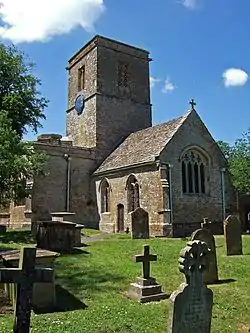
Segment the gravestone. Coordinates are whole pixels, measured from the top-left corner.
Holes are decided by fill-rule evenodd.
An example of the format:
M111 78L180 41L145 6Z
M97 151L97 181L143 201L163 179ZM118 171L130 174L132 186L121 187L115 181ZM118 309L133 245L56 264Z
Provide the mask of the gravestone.
M199 241L192 241L187 243L187 246L181 251L179 261L179 268L181 272L185 274L186 279L186 283L181 284L178 290L172 293L170 297L171 304L170 313L170 323L168 333L210 333L211 327L213 296L213 292L203 283L202 273L207 267L209 259L209 251L206 243Z
M198 240L199 240L206 243L208 247L209 251L209 264L203 272L203 279L204 283L209 284L216 283L218 280L218 273L217 262L216 251L215 240L213 235L210 230L206 229L199 229L195 231L194 231L191 236L191 241Z
M134 299L140 302L140 303L144 303L154 301L158 301L162 299L165 299L170 296L161 291L161 285L158 284L154 278L150 276L150 261L157 261L157 255L150 254L150 250L148 245L144 245L144 250L143 254L134 256L134 260L137 262L143 262L142 277L137 277L137 282L130 285L130 289L127 294L128 298Z
M34 283L33 287L32 306L36 309L53 309L56 304L56 300L55 283L54 279L50 282L42 283ZM36 268L40 267L45 267L49 268L54 269L54 264L55 260L60 254L55 252L40 249L36 249ZM4 267L9 268L14 268L18 267L19 262L20 258L20 250L14 250L10 251L7 251L0 254L0 258L2 259ZM17 285L13 283L5 283L4 286L4 290L8 297L12 302L13 306L15 305L16 294L17 290Z
M129 214L131 214L131 238L135 239L136 238L145 238L143 239L149 238L149 219L148 212L146 212L143 208L139 207Z
M227 255L242 255L242 239L241 228L241 224L237 216L233 215L229 215L224 222L224 234L225 238Z
M13 333L29 333L30 324L31 308L31 304L33 289L33 284L36 282L51 282L53 279L53 270L49 268L35 268L36 252L36 248L21 248L19 266L18 268L0 268L0 283L14 283L18 284L17 289L14 316L14 324Z

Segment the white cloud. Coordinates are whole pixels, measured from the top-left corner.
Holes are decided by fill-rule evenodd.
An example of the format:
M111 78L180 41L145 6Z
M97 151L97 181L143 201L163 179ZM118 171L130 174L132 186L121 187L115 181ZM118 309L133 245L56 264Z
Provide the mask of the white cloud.
M197 5L197 1L199 0L182 0L182 3L186 8L191 9L195 9Z
M232 68L230 68L226 70L222 75L225 87L236 86L241 86L245 85L248 80L248 75L244 70L240 69Z
M161 80L150 76L150 86L151 88L155 87L155 85L161 81Z
M176 86L171 82L169 78L167 78L164 83L164 88L163 86L162 92L165 93L171 92L176 89Z
M9 40L15 43L41 41L46 41L54 36L68 33L73 29L77 27L81 27L88 31L93 30L94 24L103 12L105 8L103 0L0 0L0 17L1 21L0 32L0 38Z

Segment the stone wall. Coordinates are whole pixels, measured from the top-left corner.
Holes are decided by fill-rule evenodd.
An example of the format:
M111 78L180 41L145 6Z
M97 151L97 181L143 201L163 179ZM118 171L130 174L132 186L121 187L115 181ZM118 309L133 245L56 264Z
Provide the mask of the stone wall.
M213 221L223 221L222 199L221 176L221 168L225 167L226 162L215 142L210 135L208 131L196 113L192 112L162 153L159 159L163 162L172 164L172 190L173 196L172 200L173 204L173 221L175 230L181 230L185 228L189 229L189 226L185 227L186 224L195 224L199 225L205 216ZM206 194L183 194L182 189L182 178L180 158L185 150L191 147L193 147L199 150L208 157L209 163L207 171L207 190ZM235 203L233 194L234 192L226 173L226 202L227 210L233 209ZM179 231L174 233L179 235ZM187 233L184 229L183 234Z
M98 223L98 218L96 205L92 198L91 191L90 174L95 167L95 153L90 149L78 148L63 146L47 145L39 143L36 147L47 154L46 173L46 177L39 177L35 178L32 193L32 220L34 221L51 219L50 212L63 211L68 210L76 214L74 219L77 223L90 224L96 226ZM70 168L69 199L69 207L67 207L67 182L68 168Z
M96 180L96 189L99 213L101 218L100 223L100 230L107 232L116 232L117 228L117 205L120 204L124 205L124 224L125 230L127 227L131 228L127 204L127 195L126 184L129 176L132 174L137 178L140 188L140 206L149 213L149 220L150 234L157 236L164 236L164 224L163 215L158 212L162 212L162 188L159 170L155 165L133 169L131 169L124 171L116 172L116 173L105 176L109 183L111 188L110 199L110 212L106 213L101 213L100 204L100 184L102 177L98 177Z
M122 43L98 36L97 36L79 51L75 56L70 59L68 68L69 72L68 93L67 128L67 136L72 137L74 146L86 147L91 148L96 147L98 151L97 159L101 160L108 155L121 140L130 133L152 125L152 120L150 100L149 77L149 63L148 52ZM85 102L85 107L83 113L78 115L74 108L74 101L78 94L78 70L85 65L85 80L84 89L80 92L84 94ZM124 86L118 86L118 68L120 62L128 64L127 84Z

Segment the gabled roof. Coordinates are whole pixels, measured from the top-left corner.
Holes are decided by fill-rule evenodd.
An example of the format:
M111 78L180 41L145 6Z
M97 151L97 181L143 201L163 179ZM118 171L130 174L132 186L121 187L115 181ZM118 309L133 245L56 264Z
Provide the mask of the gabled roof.
M156 157L158 157L167 144L172 138L177 131L186 119L191 112L178 118L174 119L162 124L151 127L132 133L109 155L102 163L94 173L95 174L131 166L155 161Z

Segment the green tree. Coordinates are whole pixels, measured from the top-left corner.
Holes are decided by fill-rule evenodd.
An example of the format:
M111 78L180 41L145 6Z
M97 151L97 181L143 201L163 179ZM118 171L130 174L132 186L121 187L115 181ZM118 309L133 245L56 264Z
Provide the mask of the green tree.
M26 196L25 185L25 180L34 176L42 172L44 160L44 156L34 149L33 143L23 141L23 136L30 130L36 133L41 124L40 120L45 119L44 110L49 102L39 94L38 88L40 84L40 80L31 73L35 65L27 61L27 57L13 46L6 46L0 43L0 206L4 205L11 200L17 201Z
M232 181L236 189L243 193L248 194L250 193L250 128L248 131L244 133L241 138L236 140L234 144L230 146L229 144L222 141L219 141L218 143L220 147L228 161L228 165L229 171L231 175Z

